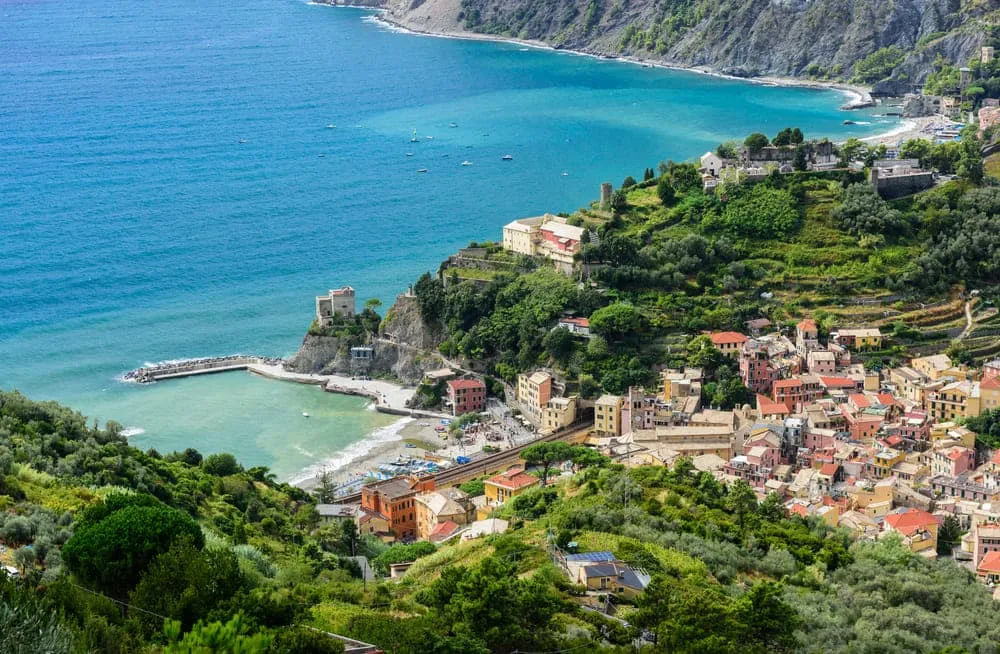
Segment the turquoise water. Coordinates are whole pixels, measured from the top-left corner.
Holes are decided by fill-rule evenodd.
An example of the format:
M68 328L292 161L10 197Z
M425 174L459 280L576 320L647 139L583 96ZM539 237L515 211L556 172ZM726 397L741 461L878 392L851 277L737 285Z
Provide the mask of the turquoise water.
M844 126L838 92L769 87L508 45L421 37L384 30L360 10L314 6L296 0L186 1L97 0L83 4L50 0L0 0L0 386L67 403L88 414L144 430L133 442L165 452L193 445L204 451L231 450L249 465L270 465L284 477L334 454L388 423L358 400L234 374L136 388L114 381L120 373L149 361L240 352L292 354L312 316L314 295L345 283L387 303L416 276L471 239L498 238L502 224L517 216L574 209L596 197L600 181L619 181L665 158L688 159L731 137L797 125L809 135L842 138L891 129L885 119L849 116L876 124ZM319 419L302 420L302 409ZM422 142L409 143L414 129Z

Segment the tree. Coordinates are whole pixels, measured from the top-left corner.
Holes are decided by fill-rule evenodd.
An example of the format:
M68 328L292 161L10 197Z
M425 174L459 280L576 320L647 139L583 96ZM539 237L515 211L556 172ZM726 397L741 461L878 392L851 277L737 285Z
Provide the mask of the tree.
M736 159L739 155L739 141L727 141L722 143L717 147L716 154L723 159Z
M630 175L626 177L622 184L621 188L626 189L630 188L636 185L636 179Z
M855 63L854 70L854 81L870 84L881 80L889 76L896 67L904 61L906 55L905 50L894 44L876 50Z
M744 144L750 152L755 153L761 151L762 149L770 144L768 137L761 133L752 133L744 139Z
M129 506L113 513L96 524L78 530L62 548L63 559L73 573L86 583L92 584L114 596L123 597L136 585L150 563L156 556L167 551L177 539L186 538L197 548L204 546L204 537L199 526L187 515L167 507Z
M341 527L342 532L341 541L344 551L350 553L351 556L356 556L358 547L360 543L360 537L357 526L352 519L347 519L342 522Z
M445 293L443 283L435 277L431 276L429 272L425 272L418 280L414 286L414 292L423 321L427 323L434 323L441 319L445 305Z
M867 144L857 138L851 137L844 144L839 147L841 163L844 166L854 161L864 160L868 150Z
M726 358L713 344L709 335L702 334L692 339L686 346L686 364L692 367L701 368L706 376L713 377L719 367L725 362Z
M564 328L557 328L549 331L543 339L542 345L546 352L554 359L564 366L575 350L576 340L572 333L568 330Z
M241 468L234 455L227 453L220 453L210 455L204 459L202 466L206 473L219 477L232 475L241 471Z
M744 480L739 479L729 485L726 501L727 508L737 516L737 520L741 531L746 527L749 518L756 515L758 504L755 492Z
M570 445L562 441L552 441L554 442L538 443L529 447L522 451L521 458L528 464L542 466L541 482L543 486L547 483L549 472L552 466L560 462L568 460L572 457L573 451Z
M36 555L31 546L23 546L14 551L13 556L14 561L17 567L20 571L22 575L26 575L28 571L34 569L36 562Z
M655 176L654 170L651 168L646 168L644 172L643 180L648 181L654 178Z
M266 654L273 638L270 634L249 635L250 625L245 616L241 613L234 616L224 624L220 622L199 623L182 637L182 630L180 622L172 620L164 621L164 633L169 644L162 650L164 654Z
M616 214L621 213L626 209L628 205L627 195L624 189L618 189L612 194L611 205L612 212Z
M776 146L787 146L792 144L792 128L785 128L778 132L772 141L772 144Z
M72 632L60 622L60 615L50 606L46 606L32 593L18 589L13 583L4 581L0 577L0 638L0 652L15 654L31 654L36 652L50 654L70 654L79 650L75 646Z
M957 517L949 514L944 519L938 534L937 547L937 553L943 556L947 556L951 554L954 547L959 545L963 532L961 525Z
M665 206L670 206L674 201L676 197L676 192L674 188L666 177L661 177L656 186L657 195L661 202Z
M324 466L321 470L317 478L317 484L315 489L313 489L313 494L318 503L328 503L333 501L337 485L333 475L328 468Z
M805 171L808 166L808 161L805 145L799 144L796 148L793 163L794 169L798 171Z
M732 612L742 636L741 640L749 645L746 651L764 653L794 651L798 644L795 633L801 621L795 609L782 599L782 584L765 581L754 585L734 602Z
M854 235L870 234L890 236L903 234L909 227L907 220L901 212L890 207L887 202L880 197L871 185L859 183L846 187L841 204L831 210L831 217L840 229Z
M185 539L174 543L169 550L155 558L130 596L131 604L157 615L179 620L186 631L218 605L230 599L242 587L243 579L237 558L231 550L201 550ZM163 622L160 618L144 613L133 616L148 626L150 632L159 629Z
M590 326L592 331L609 339L618 339L637 331L641 325L641 315L635 307L625 303L617 302L597 310L590 316Z
M284 628L277 632L267 654L342 654L345 650L345 645L341 642L320 631L301 625L297 625Z

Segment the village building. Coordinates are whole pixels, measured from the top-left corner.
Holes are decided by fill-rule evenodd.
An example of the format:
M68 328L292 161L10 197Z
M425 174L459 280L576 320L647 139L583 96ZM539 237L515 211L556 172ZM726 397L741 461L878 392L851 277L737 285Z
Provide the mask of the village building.
M899 533L903 540L903 544L916 554L930 558L936 558L937 539L939 526L937 518L926 511L904 507L893 511L886 515L883 522L883 533Z
M625 398L618 396L604 394L596 401L594 407L594 432L601 436L616 437L622 435L622 416L625 403Z
M505 250L520 254L543 257L551 260L558 269L566 273L572 272L575 255L579 252L585 229L568 224L565 218L549 214L538 217L519 219L505 225L503 229L503 246Z
M591 335L589 319L581 317L564 316L557 321L556 328L561 328L570 331L572 334L590 339Z
M432 540L431 536L437 531L436 535L442 538L450 536L461 526L470 523L475 515L475 508L465 492L456 487L450 487L444 489L420 493L415 496L416 518L416 537L421 540ZM446 525L446 527L438 530L440 525Z
M399 540L416 538L416 516L415 497L418 492L433 490L434 483L433 479L426 480L410 477L395 477L388 480L372 483L362 487L361 507L366 511L384 518L388 523L388 530Z
M452 415L457 416L472 412L483 412L486 408L486 386L482 380L474 379L449 380L446 385L447 391L446 406L450 407Z
M316 296L316 321L319 326L324 327L332 326L335 316L350 318L355 314L355 290L349 286L345 286L339 289L330 290L326 296Z
M850 350L859 351L863 351L876 350L882 348L882 334L878 328L853 328L851 329L840 329L831 333L831 340L836 343L845 347Z
M518 375L517 400L523 415L535 426L541 426L543 419L543 414L552 396L552 376L543 371L538 371L531 373L522 373Z
M709 336L714 347L724 355L731 358L735 358L739 356L741 346L748 341L748 337L738 332L713 332Z
M513 497L519 495L528 489L540 484L540 478L528 474L520 467L513 467L504 472L487 479L484 483L484 491L488 502L493 505L501 505Z
M542 434L550 434L566 428L570 426L575 422L577 413L577 398L575 397L558 397L550 398L542 414L542 420L540 426Z

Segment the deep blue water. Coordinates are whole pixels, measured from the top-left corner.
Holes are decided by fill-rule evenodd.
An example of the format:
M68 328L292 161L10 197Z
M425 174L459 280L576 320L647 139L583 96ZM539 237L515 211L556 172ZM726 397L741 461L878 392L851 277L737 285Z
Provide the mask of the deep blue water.
M688 159L728 138L797 124L810 136L846 137L884 131L892 124L843 126L838 92L768 87L501 44L429 38L384 31L364 11L309 5L297 0L164 0L152 3L135 0L0 0L0 387L20 389L40 399L58 399L100 419L114 418L147 431L135 442L167 450L188 445L234 449L249 463L273 463L275 439L293 440L301 430L285 392L264 391L243 377L194 382L186 395L175 387L134 388L114 382L119 373L148 361L237 352L285 355L294 352L313 311L313 295L346 283L357 287L361 299L378 296L387 303L420 273L469 240L499 236L501 225L514 217L573 209L596 197L600 181L619 181L666 158ZM381 423L358 420L331 435L327 449L333 452ZM199 417L214 414L211 430ZM422 142L408 142L414 129Z

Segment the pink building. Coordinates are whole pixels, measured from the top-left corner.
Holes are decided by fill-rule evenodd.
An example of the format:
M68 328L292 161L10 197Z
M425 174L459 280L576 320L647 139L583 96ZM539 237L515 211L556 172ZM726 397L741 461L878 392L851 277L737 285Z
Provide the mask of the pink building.
M974 530L975 539L974 560L974 564L977 568L988 552L1000 552L1000 524L988 523L983 523L976 526Z
M484 411L486 407L486 389L483 381L472 379L460 379L447 382L448 402L451 406L453 415L457 416L474 411Z
M958 446L954 446L941 450L937 450L934 454L932 466L933 474L938 475L945 475L951 477L956 477L967 471L972 470L975 466L975 451L969 448Z
M766 395L771 392L774 381L778 378L777 371L771 366L769 354L766 345L754 340L748 340L739 351L740 376L744 384L751 392Z
M817 377L810 375L805 375L796 378L776 380L772 385L774 402L783 404L792 412L800 410L802 405L808 404L824 393Z

